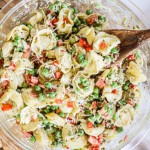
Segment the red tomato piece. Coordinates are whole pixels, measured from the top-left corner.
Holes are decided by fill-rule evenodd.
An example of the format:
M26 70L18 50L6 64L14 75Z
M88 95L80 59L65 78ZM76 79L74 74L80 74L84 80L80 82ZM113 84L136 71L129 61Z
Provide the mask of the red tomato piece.
M97 14L93 14L89 16L86 20L86 22L90 25L91 25L98 20L98 15Z
M69 19L66 17L64 17L63 21L66 23L70 23Z
M97 101L93 101L90 107L90 109L94 109L97 108L98 104L98 102Z
M128 60L133 61L131 60L135 60L135 59L134 55L130 55L126 58L128 58Z
M89 150L99 150L99 146L93 146L92 144L92 147L91 145Z
M112 93L117 94L117 90L115 88L112 92Z
M80 38L78 43L80 47L86 47L87 45L87 43L85 39L81 38Z
M60 38L57 42L58 47L59 46L62 46L63 44L63 42Z
M16 65L12 62L11 61L9 68L10 70L14 71L16 69Z
M87 124L88 129L89 128L93 128L93 123L89 121Z
M63 101L61 99L57 99L54 101L58 104L62 104Z
M94 136L90 136L88 139L88 141L91 145L96 146L98 146L100 144L98 138Z
M38 85L43 89L45 88L45 85L41 84Z
M14 107L12 105L8 104L4 104L2 107L2 111L8 111L12 109Z
M57 71L55 73L55 77L56 79L60 79L62 77L61 72Z
M134 89L135 87L136 86L132 84L131 83L130 88Z
M72 108L74 107L74 102L68 101L67 103L67 107Z
M37 77L31 76L31 83L35 84L34 85L38 84L38 78Z
M51 24L54 26L56 26L56 25L58 21L58 19L56 18L54 18L51 20Z
M50 10L46 10L46 15L51 14L51 11Z
M106 85L106 84L103 79L99 78L100 79L96 82L96 86L101 89L103 89Z
M106 49L106 44L104 40L100 43L100 49Z
M89 46L90 47L86 47L86 51L89 52L93 49L93 48Z
M59 64L58 60L54 60L53 63L53 65L58 66L56 65L60 65Z

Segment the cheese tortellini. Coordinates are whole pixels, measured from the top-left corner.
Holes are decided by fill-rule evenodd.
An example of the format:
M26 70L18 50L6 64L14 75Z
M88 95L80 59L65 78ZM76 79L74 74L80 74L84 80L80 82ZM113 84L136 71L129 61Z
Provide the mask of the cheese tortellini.
M7 41L7 43L6 41L2 47L2 54L3 58L7 58L11 53L13 49L13 42L9 41Z

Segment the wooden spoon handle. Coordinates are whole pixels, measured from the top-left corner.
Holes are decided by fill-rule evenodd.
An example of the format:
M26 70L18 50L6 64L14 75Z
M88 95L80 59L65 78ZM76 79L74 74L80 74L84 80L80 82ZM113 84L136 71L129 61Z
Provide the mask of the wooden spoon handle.
M150 29L146 30L141 31L141 35L144 40L146 40L150 38Z

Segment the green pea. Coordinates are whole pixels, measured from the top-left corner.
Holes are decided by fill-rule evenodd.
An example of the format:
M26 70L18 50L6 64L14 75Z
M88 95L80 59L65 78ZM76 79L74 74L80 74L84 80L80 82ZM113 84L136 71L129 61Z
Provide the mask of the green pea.
M82 19L81 22L82 24L87 25L87 23L85 19Z
M94 94L99 94L100 93L100 89L96 87L95 87L93 91Z
M87 115L91 115L91 111L90 110L86 110L83 112Z
M94 116L92 116L88 118L88 120L94 123L96 121L96 117Z
M112 54L116 54L118 52L117 48L112 48L111 51Z
M113 81L111 84L111 87L116 88L118 86L117 82Z
M73 45L76 41L74 38L72 38L69 40L70 44L72 44Z
M22 39L18 36L17 35L14 39L14 41L18 41Z
M86 92L90 90L90 89L87 85L85 88L84 86L84 91L86 91Z
M117 130L118 134L119 133L123 132L123 128L122 127L118 127Z
M30 69L29 71L28 69L28 74L34 75L35 74L35 70L34 69Z
M81 22L78 18L75 22L76 27L77 26L80 26L81 24Z
M50 98L54 98L56 96L56 92L50 92L49 96Z
M77 14L78 13L78 9L76 8L72 8L72 12L73 14Z
M123 89L126 90L130 89L129 88L129 86L125 85L123 85Z
M46 68L45 67L42 71L42 75L46 77L47 75L48 77L49 72L50 71Z
M81 129L79 129L77 133L79 136L83 136L84 135L84 131Z
M46 114L50 113L50 110L48 109L44 109L44 111Z
M86 103L85 105L88 109L91 105L91 103Z
M81 66L84 67L88 64L88 61L86 60L82 60L81 62Z
M37 85L35 86L34 87L35 91L38 91L36 92L41 91L41 87Z
M64 4L61 5L62 8L67 8L68 6L68 5L64 3Z
M13 42L14 46L18 46L18 41L15 41Z
M84 60L84 56L81 52L80 54L79 52L78 57L79 62L82 62Z
M54 110L58 109L58 106L51 106L51 109Z
M71 51L73 55L76 51L76 48L73 46L71 50Z
M27 88L28 87L27 83L23 82L22 86L23 88Z
M41 101L43 101L45 97L46 96L42 93L40 93L38 99Z
M73 33L77 33L78 32L78 28L74 27L73 26L72 31Z
M93 98L95 99L99 99L99 94L93 94Z
M134 109L136 109L140 106L138 104L135 104Z
M50 82L46 82L45 85L45 87L49 89L50 87L51 89L52 83Z
M95 115L96 119L97 124L98 123L101 123L102 122L102 118L97 112Z
M36 140L35 136L31 136L30 140L31 142L35 142Z
M94 100L94 97L93 96L89 96L89 100L92 101Z
M59 115L60 117L64 117L65 115L63 112L59 112Z
M86 14L89 15L93 13L93 10L90 9L86 11Z
M44 119L43 122L44 125L47 125L49 123L47 119Z

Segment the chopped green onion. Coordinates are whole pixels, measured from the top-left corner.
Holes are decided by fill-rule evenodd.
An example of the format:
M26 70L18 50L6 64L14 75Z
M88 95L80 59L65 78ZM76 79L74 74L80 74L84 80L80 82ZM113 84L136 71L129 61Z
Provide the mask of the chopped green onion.
M85 105L88 109L91 105L91 103L86 103Z
M40 93L38 99L41 101L43 101L45 97L46 96L42 93Z
M0 50L0 58L2 58L2 50Z
M48 109L44 109L44 111L46 114L50 113L50 110Z
M76 48L73 46L71 50L71 52L73 55L76 51Z
M59 112L59 115L60 117L64 117L65 115L63 112Z
M14 39L14 41L18 41L22 39L18 36L17 35Z
M90 9L86 11L86 14L89 15L93 13L93 10Z
M87 80L81 84L85 87L86 87L90 85L90 82Z
M75 22L76 27L77 26L80 26L81 24L81 22L78 18Z
M87 79L83 77L80 78L81 83L83 83L87 81Z
M37 85L35 86L34 87L35 91L41 91L41 87Z
M79 62L82 62L84 59L85 58L83 54L81 53L79 53L77 57L78 57Z
M14 50L18 52L23 52L23 47L15 47L15 49Z
M84 131L81 129L79 129L77 133L79 136L83 136L84 135Z
M50 87L51 89L52 83L50 82L46 82L45 85L45 87L49 89Z
M86 91L86 92L90 90L90 89L87 85L85 88L84 86L84 91Z
M54 98L56 96L56 92L50 92L49 96L50 98Z
M117 120L118 118L117 114L114 114L113 117L113 119Z
M99 99L99 94L93 94L93 99Z
M54 134L55 138L58 138L62 136L61 133L60 129L59 131L58 129Z
M126 81L125 85L130 86L131 82L130 84L130 81Z
M20 118L21 115L19 114L18 113L17 118Z
M118 102L119 106L120 104L121 106L126 104L126 102L122 100L119 100Z
M140 106L136 103L134 107L134 109L136 109Z

